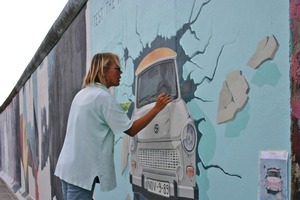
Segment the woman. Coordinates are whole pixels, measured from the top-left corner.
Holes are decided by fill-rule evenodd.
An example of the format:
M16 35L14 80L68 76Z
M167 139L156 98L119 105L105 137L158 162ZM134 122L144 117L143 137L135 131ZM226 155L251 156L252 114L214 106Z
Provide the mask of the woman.
M113 190L116 186L116 182L114 162L114 134L124 132L130 136L134 136L141 130L150 123L150 122L171 100L166 94L160 94L154 107L146 114L142 117L132 122L121 108L116 100L109 92L110 87L119 85L122 72L120 68L120 62L117 55L110 53L98 53L93 57L90 68L83 81L83 89L77 93L73 100L70 110L69 115L65 140L56 166L55 175L61 179L63 194L65 200L84 199L92 199L95 183L100 181L101 190L106 191Z

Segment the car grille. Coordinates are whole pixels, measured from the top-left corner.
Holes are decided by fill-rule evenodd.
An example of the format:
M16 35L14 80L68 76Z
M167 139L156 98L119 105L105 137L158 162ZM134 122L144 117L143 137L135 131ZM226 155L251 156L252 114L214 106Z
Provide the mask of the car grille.
M156 168L172 170L176 170L176 169L179 164L179 158L178 151L176 150L156 150L140 149L139 154L139 156L140 164L145 167Z

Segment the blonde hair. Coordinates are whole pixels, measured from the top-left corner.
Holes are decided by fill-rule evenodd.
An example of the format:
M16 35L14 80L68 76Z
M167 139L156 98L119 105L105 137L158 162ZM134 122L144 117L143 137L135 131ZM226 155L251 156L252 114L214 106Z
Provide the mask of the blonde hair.
M120 61L118 56L112 53L97 53L99 54L95 54L91 62L91 66L84 79L83 82L82 86L83 88L92 83L96 83L97 82L105 86L107 86L104 70L104 69L109 67L114 63L118 66L120 66Z

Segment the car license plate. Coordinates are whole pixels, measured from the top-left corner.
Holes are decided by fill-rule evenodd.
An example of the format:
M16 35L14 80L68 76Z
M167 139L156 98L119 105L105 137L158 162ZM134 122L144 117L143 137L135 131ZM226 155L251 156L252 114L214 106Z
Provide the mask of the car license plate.
M147 188L149 192L155 193L163 196L168 197L170 196L169 191L169 183L167 182L158 181L150 179L147 179L148 187L149 188Z

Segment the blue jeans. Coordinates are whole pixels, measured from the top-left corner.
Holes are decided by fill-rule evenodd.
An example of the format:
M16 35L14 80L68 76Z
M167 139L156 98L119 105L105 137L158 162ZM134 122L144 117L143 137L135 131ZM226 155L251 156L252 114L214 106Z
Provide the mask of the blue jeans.
M96 181L96 179L95 179L92 185L92 190L87 190L83 188L76 186L67 182L63 180L61 180L62 187L62 191L64 200L92 200L94 190Z

